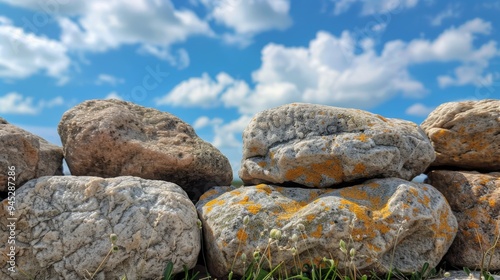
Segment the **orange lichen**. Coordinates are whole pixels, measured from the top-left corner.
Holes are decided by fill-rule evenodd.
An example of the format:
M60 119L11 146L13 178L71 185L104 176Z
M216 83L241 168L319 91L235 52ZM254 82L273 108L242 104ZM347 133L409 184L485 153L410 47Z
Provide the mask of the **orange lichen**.
M214 206L219 206L224 205L225 202L223 200L215 199L206 203L204 207L207 213L208 213L212 210Z
M294 181L300 177L304 176L304 181L315 186L319 186L322 180L323 176L328 177L333 179L337 182L340 182L344 176L342 162L338 159L331 159L325 161L321 163L312 163L309 167L299 166L291 169L286 172L285 177L287 181Z
M368 140L368 136L367 138L366 134L363 133L361 134L358 136L357 135L357 139L361 141L362 142L367 142Z
M201 196L199 200L203 200L209 197L218 193L219 192L215 189L211 189L213 190L210 190L206 192Z
M264 192L268 194L271 194L272 192L271 188L268 185L264 184L260 184L255 187L255 189L259 192Z
M248 235L243 228L240 228L237 233L237 239L241 242L246 242L248 238Z
M363 174L365 172L366 168L366 167L363 163L359 163L355 165L353 172L353 174Z
M388 120L380 115L377 115L375 116L385 122L389 121Z
M309 222L313 221L315 219L316 215L312 214L310 214L306 216L306 220Z
M265 168L263 167L267 166L267 162L263 161L259 162L258 164L261 168Z
M323 226L320 224L319 224L314 232L310 233L310 237L311 236L315 238L321 238L322 236L323 230Z
M254 214L254 215L258 213L262 207L262 206L258 204L255 204L247 206L247 208L246 208L250 213Z

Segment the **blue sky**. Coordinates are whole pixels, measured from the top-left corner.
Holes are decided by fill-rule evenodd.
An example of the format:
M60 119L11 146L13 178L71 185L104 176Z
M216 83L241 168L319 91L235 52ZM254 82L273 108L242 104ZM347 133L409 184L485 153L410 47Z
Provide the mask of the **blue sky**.
M500 98L500 1L375 0L140 0L80 1L58 0L0 0L0 117L60 145L56 129L63 112L87 99L118 98L174 114L194 126L199 136L215 145L229 158L236 174L241 158L241 133L253 115L261 110L293 102L303 102L364 109L387 117L400 118L421 123L430 111L441 103L469 99Z

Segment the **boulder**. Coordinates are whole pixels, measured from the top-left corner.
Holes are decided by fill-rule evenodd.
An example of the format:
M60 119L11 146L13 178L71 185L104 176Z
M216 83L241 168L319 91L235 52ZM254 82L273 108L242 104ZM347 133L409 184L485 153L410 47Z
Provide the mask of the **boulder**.
M264 268L268 268L268 261L274 266L283 261L283 269L291 273L294 267L301 267L305 263L314 263L321 266L323 258L333 259L342 271L348 265L345 260L350 258L351 249L355 248L354 264L360 271L369 275L373 272L386 273L392 267L404 272L413 272L420 269L426 261L432 267L437 265L454 239L457 229L457 223L444 196L430 185L415 183L395 178L369 180L362 184L341 189L316 189L281 187L263 184L234 189L230 187L217 187L204 194L196 206L203 225L207 258L212 275L216 277L224 277L232 269L235 274L242 275L254 255L260 256L261 264ZM342 239L346 244L344 253L338 248ZM242 258L243 254L248 258L244 263Z
M483 174L471 171L456 171L434 170L428 174L428 182L434 186L443 193L446 197L458 222L458 231L457 236L445 258L448 264L457 267L468 267L471 269L480 269L483 254L486 254L484 267L489 264L489 271L500 270L500 250L498 250L500 242L497 238L500 238L500 172ZM496 241L497 249L487 252L490 248L494 247Z
M11 179L9 182L16 183L10 186L19 187L29 180L43 176L62 175L63 167L62 168L63 153L61 147L51 144L42 138L13 125L9 124L5 119L0 118L0 170L4 170L0 174L0 192L6 192L8 189L8 177L12 177L16 180ZM8 171L10 166L14 167L14 176L9 176Z
M61 137L65 157L72 175L108 177L127 176L135 176L143 178L173 182L181 186L194 201L210 187L218 185L230 185L232 178L232 171L228 159L215 147L199 138L192 127L173 115L153 109L144 107L128 102L116 100L90 100L82 103L71 109L64 114L59 124L58 130Z
M246 184L270 183L279 184L294 183L309 187L327 187L341 183L376 177L395 177L409 180L422 173L435 158L431 143L417 125L411 122L397 119L387 119L381 116L360 110L339 108L320 105L294 103L257 113L243 132L243 159L239 175Z
M451 166L469 170L500 171L500 100L482 100L478 101L452 102L443 104L436 108L421 125L422 128L429 137L436 152L436 160L430 165L435 166Z
M90 275L97 271L93 279L117 279L125 274L128 279L155 279L161 276L167 262L171 261L174 265L174 272L182 272L184 264L191 269L196 263L200 248L200 231L197 225L197 214L194 206L184 191L178 186L170 182L147 180L135 177L102 178L90 177L60 176L56 177L44 177L30 181L19 189L16 196L15 225L15 249L16 273L7 273L6 269L0 270L0 279L26 279L28 274L35 279L91 279ZM5 268L10 245L7 241L9 216L5 199L0 211L0 261ZM107 255L112 248L111 233L116 235L115 245L117 250Z

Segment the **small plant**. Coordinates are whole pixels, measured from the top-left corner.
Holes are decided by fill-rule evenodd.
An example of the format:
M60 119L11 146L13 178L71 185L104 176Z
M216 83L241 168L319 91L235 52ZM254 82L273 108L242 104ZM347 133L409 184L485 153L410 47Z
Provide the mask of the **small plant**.
M110 249L95 271L92 273L86 271L88 275L89 273L90 278L88 279L94 279L94 276L99 272L101 268L105 263L108 259L111 254L118 251L119 249L115 242L116 242L117 238L118 238L116 234L112 233L114 234L110 234L109 238L111 242L111 247ZM87 279L86 276L85 279Z

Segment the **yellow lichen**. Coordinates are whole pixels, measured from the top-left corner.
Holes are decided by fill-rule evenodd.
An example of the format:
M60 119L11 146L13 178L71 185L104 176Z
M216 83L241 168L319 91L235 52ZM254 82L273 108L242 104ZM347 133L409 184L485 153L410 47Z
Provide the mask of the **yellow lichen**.
M314 163L307 167L302 166L296 167L291 169L286 172L285 177L287 181L294 181L303 176L306 183L311 184L315 186L319 186L323 178L323 176L331 178L338 182L342 181L343 175L344 177L342 164L339 159L331 159L320 163Z

